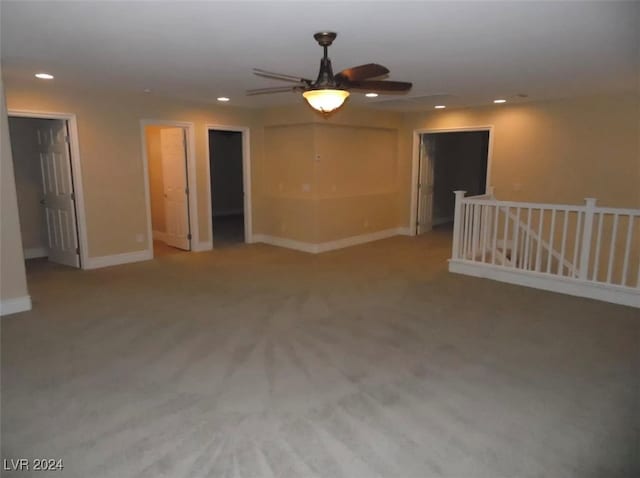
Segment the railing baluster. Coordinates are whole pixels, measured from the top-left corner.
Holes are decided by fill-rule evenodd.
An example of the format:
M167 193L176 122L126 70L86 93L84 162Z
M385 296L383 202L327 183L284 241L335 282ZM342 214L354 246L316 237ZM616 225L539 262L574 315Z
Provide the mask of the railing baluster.
M574 247L574 251L572 265L572 277L578 277L577 263L579 255L580 246L584 247L584 244L580 243L582 235L581 233L582 219L582 214L579 210L577 213L577 220L575 232Z
M495 264L495 256L497 248L497 235L499 214L499 208L497 204L496 204L492 207L494 207L494 218L493 231L492 254L492 264Z
M568 217L569 211L565 210L564 213L563 230L561 244L561 250L560 257L558 265L558 274L564 277L564 260L566 245L566 239L568 223Z
M517 206L516 216L514 226L514 237L512 247L512 267L517 267L518 253L518 243L520 224L520 212L521 208Z
M481 208L481 205L475 204L473 206L472 226L472 230L471 255L471 259L475 262L477 255L477 244L479 237L479 230L480 226L479 221L479 208Z
M461 239L460 256L462 259L466 259L466 245L467 223L467 212L468 206L466 203L462 205L462 220Z
M542 235L544 219L544 215L545 209L540 207L539 211L538 226L538 233L536 253L535 270L537 272L539 272L541 267L541 256L542 244L543 240L542 239Z
M470 232L470 212L471 204L466 202L465 207L465 225L464 229L463 250L463 258L468 259L469 252L468 247L468 239Z
M612 235L610 243L609 260L608 259L607 277L606 282L611 283L612 276L613 270L613 262L615 254L616 243L618 225L619 215L614 213L614 217Z
M556 209L552 209L551 225L549 239L548 244L549 242L549 249L548 253L547 262L546 272L551 274L551 267L554 248L555 237L554 236L555 231L556 213Z
M585 198L586 202L584 216L584 225L582 233L580 259L579 267L577 271L577 277L583 280L586 280L588 276L593 227L593 222L596 199L594 198ZM575 272L576 263L574 259L574 270ZM579 229L576 233L579 234Z
M531 238L530 239L531 227L532 208L528 208L527 218L526 235L524 247L524 253L522 263L522 268L529 269L529 250Z
M601 245L602 231L604 219L604 213L599 213L598 230L597 235L595 252L594 259L594 268L592 278L593 281L597 281L598 274L600 261L600 253Z
M487 239L488 231L490 226L489 222L488 205L482 205L482 231L481 248L482 252L481 259L482 263L485 263L486 254L487 246Z
M508 226L510 218L509 214L510 208L511 207L507 206L505 212L505 222L504 227L503 244L502 253L503 261L503 265L506 265L507 255L506 251L507 251Z
M627 275L629 258L631 246L631 242L633 230L633 225L634 215L628 215L628 223L626 243L623 263L623 267L620 285L626 286L627 280Z

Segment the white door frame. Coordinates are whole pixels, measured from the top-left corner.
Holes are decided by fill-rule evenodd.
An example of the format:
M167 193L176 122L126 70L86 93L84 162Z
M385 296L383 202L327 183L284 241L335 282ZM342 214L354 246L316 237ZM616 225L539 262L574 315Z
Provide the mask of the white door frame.
M238 126L214 124L205 124L207 160L206 164L208 191L208 216L211 244L208 244L209 248L213 249L213 232L212 209L211 195L212 191L210 168L209 132L213 130L240 132L242 136L243 185L244 199L244 229L245 243L253 243L252 220L251 172L250 132L250 128L245 126Z
M80 255L80 268L85 269L89 267L88 253L88 247L85 204L84 200L78 132L76 115L72 113L66 113L45 111L23 110L8 109L8 117L21 117L41 119L46 119L63 120L67 122L69 138L73 187L75 199L74 204L75 208L76 224L78 235Z
M147 248L153 258L153 237L151 213L150 183L149 178L148 153L146 146L146 126L163 126L184 128L186 132L186 161L187 165L188 197L189 233L191 234L190 247L191 252L200 250L198 246L199 239L196 172L195 143L194 124L190 122L167 120L145 119L141 119L140 123L142 147L142 155L146 209L147 221Z
M494 125L482 125L480 126L454 128L432 129L417 129L413 131L412 150L412 166L411 185L410 214L409 235L414 237L417 233L417 219L418 207L417 194L418 190L417 187L419 168L420 154L420 136L424 134L466 132L474 132L489 131L489 141L487 155L486 189L491 186L491 174L493 147Z

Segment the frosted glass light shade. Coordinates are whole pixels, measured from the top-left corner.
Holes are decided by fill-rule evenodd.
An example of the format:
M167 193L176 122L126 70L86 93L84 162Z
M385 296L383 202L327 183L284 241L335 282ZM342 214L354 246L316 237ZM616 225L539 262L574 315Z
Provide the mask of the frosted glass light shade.
M338 108L342 105L349 95L349 92L345 90L335 89L321 89L317 90L304 91L303 95L311 107L321 112L326 113L330 112Z

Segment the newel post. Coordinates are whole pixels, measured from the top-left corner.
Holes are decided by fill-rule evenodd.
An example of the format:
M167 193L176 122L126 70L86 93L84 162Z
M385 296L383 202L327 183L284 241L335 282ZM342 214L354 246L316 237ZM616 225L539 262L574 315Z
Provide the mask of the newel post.
M578 278L582 280L586 280L588 274L590 254L592 236L593 226L594 212L596 204L596 198L585 198L586 205L584 222L581 245L581 250L578 274Z
M463 220L462 215L462 200L466 193L466 191L458 190L454 192L455 198L454 221L453 239L452 250L452 258L456 259L460 258L460 236L462 225Z
M494 193L494 186L489 186L486 188L486 192L485 194L489 196L493 199L495 198Z

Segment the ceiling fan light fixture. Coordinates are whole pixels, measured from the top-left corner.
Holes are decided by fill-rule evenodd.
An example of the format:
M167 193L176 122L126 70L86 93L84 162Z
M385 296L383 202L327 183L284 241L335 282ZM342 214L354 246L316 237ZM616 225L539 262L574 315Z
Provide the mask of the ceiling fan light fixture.
M349 96L349 91L338 89L316 89L314 90L310 90L303 92L303 96L312 108L323 113L328 113L333 111L340 107Z

